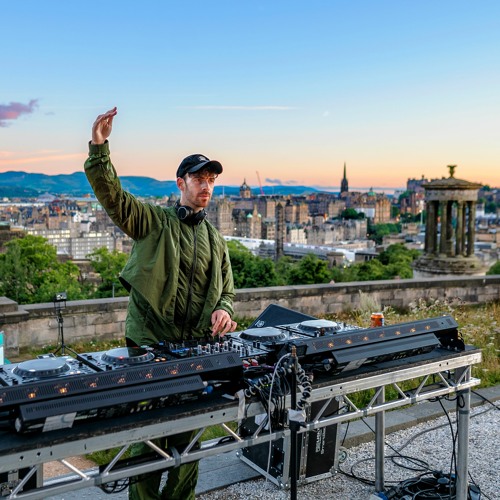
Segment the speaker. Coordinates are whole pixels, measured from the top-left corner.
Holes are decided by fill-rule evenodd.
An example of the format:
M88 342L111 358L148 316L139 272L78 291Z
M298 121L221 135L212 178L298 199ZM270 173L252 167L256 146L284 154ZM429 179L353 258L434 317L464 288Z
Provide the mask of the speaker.
M178 218L184 223L192 225L196 225L202 222L206 218L207 214L203 208L200 212L196 212L190 207L185 205L181 205L178 201L175 203L175 207Z

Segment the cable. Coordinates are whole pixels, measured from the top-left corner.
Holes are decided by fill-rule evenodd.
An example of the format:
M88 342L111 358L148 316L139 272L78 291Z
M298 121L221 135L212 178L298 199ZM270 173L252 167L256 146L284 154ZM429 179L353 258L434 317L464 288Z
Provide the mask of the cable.
M271 408L271 399L273 392L273 388L276 374L277 374L280 363L287 358L290 357L290 354L286 354L279 359L277 363L271 379L271 384L269 393L268 414L269 437L268 458L266 470L267 475L266 478L266 482L269 475L271 461L272 449L272 431Z
M352 421L348 420L347 423L345 430L344 436L342 440L341 441L340 445L343 446L347 437L348 432L350 423Z
M429 470L419 476L404 481L384 492L389 499L401 498L410 499L429 499L452 500L456 498L454 490L456 474L453 474L453 470L456 466L456 444L458 433L454 432L453 426L458 420L453 421L442 403L442 399L452 400L446 396L435 398L440 404L443 411L448 420L446 423L438 425L414 435L396 450L389 443L385 442L388 447L395 451L397 455L387 456L396 466L412 470L417 470L399 463L396 459L403 458L427 468ZM452 458L449 474L445 474L440 471L433 471L426 462L414 457L404 456L400 452L419 436L429 432L446 426L450 426L453 444ZM375 459L371 458L359 460L351 466L351 473L338 468L339 472L346 476L372 486L376 483L372 480L355 474L355 469L359 464ZM473 491L488 498L480 489L469 472L471 483L469 487L469 493ZM456 398L459 409L463 404L463 398L459 394ZM484 411L473 414L470 418L492 411L490 407ZM423 478L430 474L441 481L439 482ZM376 433L365 419L360 418L373 433ZM497 410L498 408L495 404L480 395ZM443 491L448 484L448 491ZM404 495L396 498L397 494Z
M487 398L476 391L472 390L471 391L472 393L484 400L484 401L488 403L494 408L500 411L500 406L498 406L493 402Z
M449 412L445 408L442 402L442 398L438 398L438 402L443 410L444 413L447 418L450 429L452 440L452 453L450 465L450 477L453 473L454 470L456 475L456 443L458 432L454 434L453 424ZM457 404L458 407L458 401ZM458 422L458 420L455 421Z
M112 481L112 482L101 484L99 487L104 493L109 494L119 493L123 491L130 485L135 482L130 480L132 478L124 478L124 479Z
M266 475L266 483L270 476L272 452L272 435L273 429L279 429L284 428L287 422L286 401L286 396L291 393L290 374L296 379L301 388L300 398L296 404L296 408L291 408L297 412L303 411L312 392L312 381L303 368L297 362L294 370L292 366L291 354L287 353L280 358L272 369L272 374L269 373L257 379L246 378L247 388L243 391L246 398L257 396L264 407L266 414L267 422L264 423L269 431L269 446L267 458Z

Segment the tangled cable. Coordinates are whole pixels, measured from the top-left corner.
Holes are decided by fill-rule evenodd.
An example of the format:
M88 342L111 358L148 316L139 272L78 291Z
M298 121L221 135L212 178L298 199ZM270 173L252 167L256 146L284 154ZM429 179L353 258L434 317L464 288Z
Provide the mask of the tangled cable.
M269 373L257 379L246 379L247 387L244 392L246 398L257 396L265 408L271 423L271 427L275 429L283 427L286 419L285 397L290 394L291 387L289 377L295 372L297 383L301 388L301 392L295 409L300 410L304 409L311 394L312 388L312 383L310 378L297 361L295 371L293 368L294 361L289 354L285 354L276 364L272 373Z

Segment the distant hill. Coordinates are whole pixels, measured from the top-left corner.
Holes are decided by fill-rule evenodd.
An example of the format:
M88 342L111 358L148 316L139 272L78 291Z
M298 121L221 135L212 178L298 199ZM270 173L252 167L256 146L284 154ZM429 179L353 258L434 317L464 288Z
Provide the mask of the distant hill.
M16 186L4 186L0 185L0 198L30 198L36 197L40 194L33 189Z
M46 192L55 195L64 195L82 196L92 192L91 188L84 173L79 171L72 174L49 175L12 171L0 173L0 197L34 197ZM123 187L136 196L162 196L179 193L175 181L159 181L153 178L138 176L120 176ZM263 186L264 195L301 195L320 191L314 188L305 186L294 186L277 185L275 186ZM223 194L229 196L239 195L239 186L224 186L216 185L214 195L218 196ZM260 188L251 189L255 195L260 194Z

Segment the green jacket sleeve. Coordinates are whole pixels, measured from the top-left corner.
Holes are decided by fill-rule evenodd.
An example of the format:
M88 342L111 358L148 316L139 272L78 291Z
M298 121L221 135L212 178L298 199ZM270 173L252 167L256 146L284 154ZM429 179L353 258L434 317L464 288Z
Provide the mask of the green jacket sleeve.
M106 140L105 144L97 145L89 143L89 155L84 166L87 178L97 198L115 224L126 234L136 241L144 237L160 224L156 214L151 206L141 202L128 192L124 191L110 158L109 144Z

